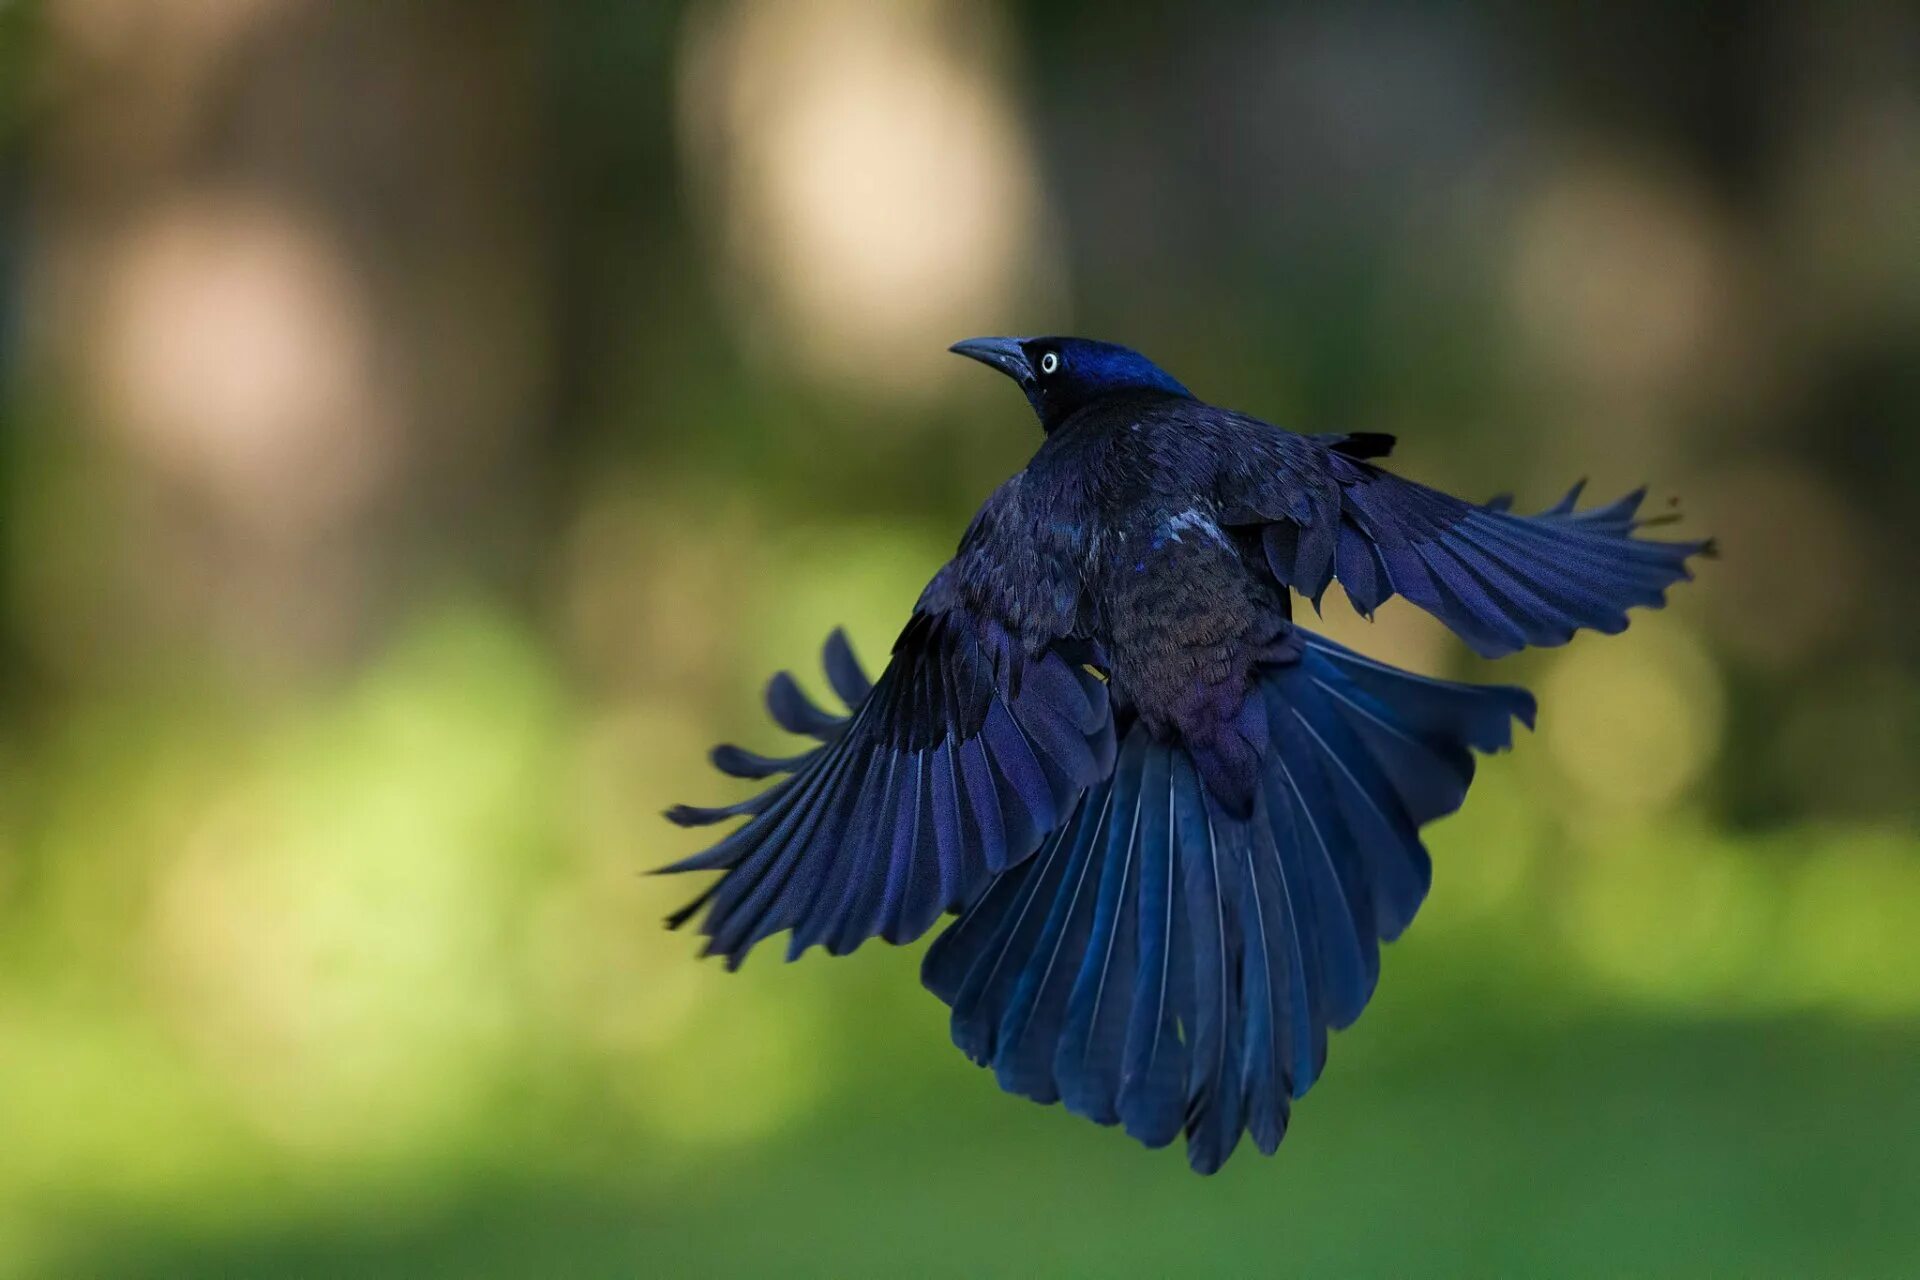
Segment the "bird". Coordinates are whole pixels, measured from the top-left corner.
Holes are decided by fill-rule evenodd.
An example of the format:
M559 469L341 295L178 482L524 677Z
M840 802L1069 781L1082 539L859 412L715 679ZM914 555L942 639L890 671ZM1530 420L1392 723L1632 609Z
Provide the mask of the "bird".
M1515 723L1533 727L1536 701L1519 686L1462 684L1401 670L1330 640L1295 617L1295 598L1319 605L1335 580L1361 616L1397 595L1433 615L1486 658L1626 628L1630 607L1657 608L1713 543L1643 537L1643 488L1607 504L1580 508L1581 484L1538 514L1518 515L1507 497L1474 504L1386 470L1395 437L1381 433L1301 434L1204 402L1145 356L1117 344L1066 336L969 338L949 349L1004 374L1023 392L1043 433L1032 459L990 496L919 597L878 678L870 678L839 629L824 643L824 676L846 713L821 708L783 671L765 689L771 719L817 745L783 758L722 744L710 756L721 773L769 784L738 804L669 810L683 827L746 821L665 871L721 874L667 923L677 929L699 914L706 952L736 968L756 944L785 931L790 961L817 945L838 956L875 937L904 945L953 916L923 957L922 982L950 1008L953 1042L1007 1091L1123 1130L1150 1149L1182 1137L1194 1171L1216 1172L1244 1138L1270 1156L1327 1060L1329 1034L1356 1021L1380 980L1380 948L1406 931L1427 894L1433 869L1419 829L1462 806L1480 755L1509 748Z

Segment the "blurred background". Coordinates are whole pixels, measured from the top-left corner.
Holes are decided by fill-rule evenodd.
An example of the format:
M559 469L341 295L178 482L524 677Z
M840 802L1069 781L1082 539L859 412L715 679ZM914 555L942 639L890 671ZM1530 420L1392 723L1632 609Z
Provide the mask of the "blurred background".
M1920 1275L1920 1042L1920 15L1898 3L1286 8L1032 2L0 0L0 1273L25 1276L898 1274ZM1647 480L1724 548L1664 614L1496 667L1540 693L1541 729L1486 767L1465 812L1433 829L1434 895L1274 1161L1245 1151L1218 1177L997 1089L954 1050L910 948L784 966L770 947L731 977L659 922L696 887L638 874L696 846L657 812L738 795L701 760L714 740L781 745L756 704L766 674L791 665L818 691L817 644L839 622L874 663L975 506L1039 439L1005 382L942 352L960 336L1078 331L1143 347L1205 396L1302 429L1396 431L1405 474L1537 508L1583 474L1605 498ZM1397 602L1369 626L1330 601L1330 632L1415 670L1483 678L1495 670Z

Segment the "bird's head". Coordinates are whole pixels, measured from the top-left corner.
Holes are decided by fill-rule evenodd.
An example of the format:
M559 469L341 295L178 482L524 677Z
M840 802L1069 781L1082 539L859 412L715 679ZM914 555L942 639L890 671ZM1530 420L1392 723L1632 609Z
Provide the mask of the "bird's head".
M1049 433L1075 411L1106 396L1123 392L1155 392L1184 397L1191 395L1180 383L1140 354L1120 345L1073 337L1052 336L1023 338L995 337L970 339L954 344L950 350L993 367L1014 380L1024 392L1045 430Z

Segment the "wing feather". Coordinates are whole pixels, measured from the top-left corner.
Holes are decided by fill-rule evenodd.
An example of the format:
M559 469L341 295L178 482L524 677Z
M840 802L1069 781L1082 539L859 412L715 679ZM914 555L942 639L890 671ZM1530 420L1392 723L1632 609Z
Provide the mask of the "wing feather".
M1360 613L1368 614L1396 594L1432 613L1486 657L1503 656L1528 645L1561 645L1583 628L1615 633L1625 627L1630 606L1660 607L1670 586L1691 576L1688 559L1713 552L1711 540L1665 541L1637 536L1637 530L1672 518L1639 519L1644 488L1585 511L1576 509L1580 485L1542 513L1517 515L1504 496L1481 506L1388 473L1369 460L1381 453L1334 438L1296 435L1242 416L1197 405L1195 424L1220 460L1217 497L1225 523L1257 530L1273 578L1317 603L1331 581L1338 579Z

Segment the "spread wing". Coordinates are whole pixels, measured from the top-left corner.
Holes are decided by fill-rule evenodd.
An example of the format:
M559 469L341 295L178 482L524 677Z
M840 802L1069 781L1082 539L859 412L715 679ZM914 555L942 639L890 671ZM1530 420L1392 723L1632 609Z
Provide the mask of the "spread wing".
M744 802L719 808L678 807L667 815L684 826L748 819L719 842L665 871L720 870L725 874L668 922L676 928L705 907L706 950L737 966L755 942L790 928L789 959L817 943L840 955L876 935L898 944L919 936L943 913L966 906L997 873L1022 861L1070 815L1082 792L1112 769L1115 735L1104 682L1086 669L1094 648L1073 636L1079 587L1053 579L1065 562L1024 545L1018 486L1010 481L974 521L958 554L929 585L878 680L869 683L842 632L828 637L824 657L828 682L849 710L841 717L814 705L784 671L767 686L767 709L782 728L817 739L818 747L780 759L722 745L711 756L719 770L737 777L779 779Z
M1229 523L1257 530L1273 577L1317 603L1334 577L1360 612L1368 615L1395 593L1432 613L1485 657L1503 656L1528 645L1558 646L1583 627L1613 634L1627 627L1629 606L1660 607L1671 584L1691 577L1687 559L1712 552L1711 541L1661 541L1636 536L1636 530L1663 521L1638 519L1644 488L1603 506L1577 510L1578 484L1558 504L1534 515L1514 514L1505 498L1478 505L1391 474L1367 459L1384 456L1391 438L1299 436L1239 415L1215 412L1202 425L1218 453L1221 515Z

